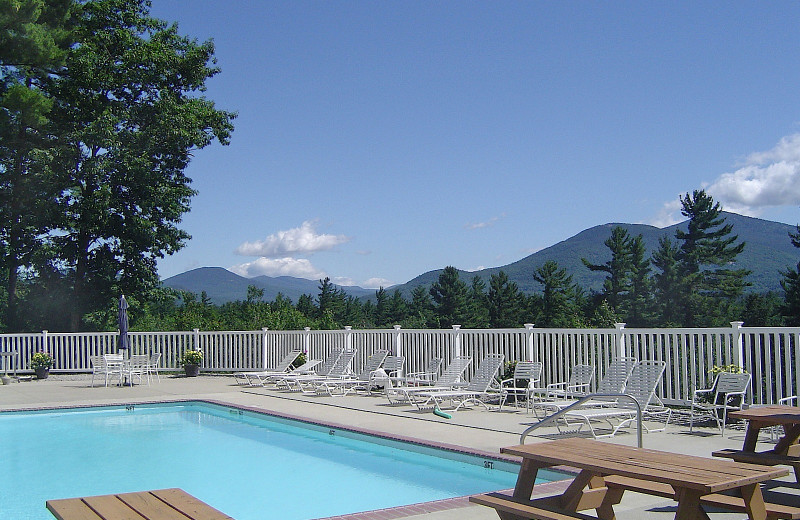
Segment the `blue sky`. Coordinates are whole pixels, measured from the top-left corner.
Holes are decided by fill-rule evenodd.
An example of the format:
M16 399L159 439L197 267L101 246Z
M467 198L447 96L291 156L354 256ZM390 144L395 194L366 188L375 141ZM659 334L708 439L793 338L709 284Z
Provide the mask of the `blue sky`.
M703 187L728 210L795 225L800 218L800 2L403 2L153 0L152 15L178 24L180 33L202 40L214 39L220 74L209 81L207 95L220 108L239 112L231 146L214 145L197 152L187 172L199 192L181 226L194 236L185 249L158 263L162 279L200 266L221 266L245 276L286 275L373 287L403 283L424 272L450 265L469 270L508 264L593 226L610 222L636 222L664 226L679 221L678 195Z

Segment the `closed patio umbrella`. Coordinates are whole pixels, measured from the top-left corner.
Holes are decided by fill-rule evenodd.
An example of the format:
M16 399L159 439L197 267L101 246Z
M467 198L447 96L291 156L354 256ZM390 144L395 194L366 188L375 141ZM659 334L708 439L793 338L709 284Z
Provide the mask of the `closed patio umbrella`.
M119 336L118 345L118 350L126 350L130 348L130 343L128 333L128 312L127 314L128 305L124 296L122 295L119 302L118 317Z

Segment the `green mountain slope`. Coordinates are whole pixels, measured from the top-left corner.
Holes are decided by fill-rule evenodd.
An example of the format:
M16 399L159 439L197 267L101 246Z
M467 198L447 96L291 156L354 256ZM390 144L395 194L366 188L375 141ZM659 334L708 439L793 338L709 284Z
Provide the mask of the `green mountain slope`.
M631 236L642 234L649 256L656 247L661 236L668 236L674 240L676 228L686 229L686 222L665 228L639 224L611 223L592 227L569 238L508 265L471 272L461 271L461 278L468 282L475 276L479 276L488 284L491 275L504 270L511 280L515 281L523 292L532 293L541 291L541 286L533 280L532 273L548 260L553 260L573 275L573 280L586 289L600 291L605 274L592 272L582 264L581 257L598 265L610 260L610 251L603 243L609 236L613 227L620 226L628 230ZM748 281L753 284L748 290L753 292L782 291L779 284L781 277L780 272L790 266L795 266L800 258L800 250L792 246L787 233L795 230L795 226L725 212L726 222L733 224L733 231L746 245L735 266L751 270ZM422 274L403 285L395 286L407 295L418 285L428 286L438 279L441 269Z

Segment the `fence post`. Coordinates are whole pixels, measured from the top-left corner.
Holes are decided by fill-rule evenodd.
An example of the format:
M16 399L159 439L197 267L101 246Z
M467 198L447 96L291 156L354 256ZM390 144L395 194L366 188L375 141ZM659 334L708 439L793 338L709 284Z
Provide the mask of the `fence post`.
M454 349L454 357L461 356L461 333L460 331L461 325L452 325L454 337L453 347Z
M49 353L50 351L48 343L49 343L48 336L48 330L43 330L42 333L42 343L41 350Z
M744 351L742 329L743 322L739 321L729 322L733 330L732 333L732 364L737 366L743 370Z
M304 327L304 345L303 349L306 355L306 359L308 360L312 359L310 351L311 342L310 333L310 327Z
M394 325L393 328L394 328L393 349L392 355L396 356L400 356L402 351L401 338L401 325Z
M262 327L262 360L263 370L266 371L268 367L267 362L267 335L268 327Z
M525 323L524 326L527 331L526 360L530 361L534 361L534 330L533 332L534 324L532 323Z
M402 343L401 336L402 338L401 325L394 325L393 328L394 328L393 349L393 356L401 356L402 348ZM403 377L404 369L401 365L401 369L397 372L396 376Z
M615 335L616 349L618 357L628 357L627 345L625 341L624 330L626 323L615 323L614 325L616 330Z
M193 332L193 343L192 350L200 351L199 333L199 329L194 327Z

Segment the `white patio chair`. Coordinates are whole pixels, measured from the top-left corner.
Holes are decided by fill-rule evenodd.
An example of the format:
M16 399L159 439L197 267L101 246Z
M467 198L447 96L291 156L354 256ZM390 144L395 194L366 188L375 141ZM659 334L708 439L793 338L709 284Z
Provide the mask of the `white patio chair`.
M280 362L274 367L255 372L240 372L233 374L238 384L252 386L263 386L263 378L269 376L288 372L292 364L302 353L302 350L292 350L280 360Z
M485 401L490 398L501 398L500 384L495 377L503 364L504 354L489 354L481 362L468 385L462 389L427 391L413 395L414 402L419 409L427 407L431 402L440 407L444 401L450 401L454 406L454 412L468 403L480 404L488 410L489 408Z
M671 418L671 409L657 404L659 401L656 395L656 389L662 378L667 364L663 361L646 360L637 362L627 380L623 393L637 401L642 413L642 419L660 417L665 417L665 423L663 428L649 429L642 423L643 429L648 432L655 431L664 431L668 425ZM638 420L636 405L626 398L621 398L612 406L583 408L565 411L564 420L568 427L578 425L579 432L584 425L589 427L594 438L607 437L613 437L621 428L625 427ZM594 421L605 421L609 426L612 432L605 434L598 434L594 426ZM612 421L619 421L616 425Z
M90 356L90 362L92 370L92 377L90 385L93 388L95 377L102 377L104 384L107 388L110 377L115 374L119 377L121 375L121 371L117 370L110 370L103 356Z
M461 378L471 362L471 357L465 356L455 356L439 377L437 378L432 386L418 386L416 387L387 385L385 389L385 394L390 404L401 403L413 403L411 396L416 393L435 390L450 390L455 386L461 384Z
M135 377L139 380L140 384L144 382L146 378L149 387L150 380L147 376L149 361L150 357L147 355L132 355L128 363L123 365L123 375L127 378L130 385L133 386Z
M429 386L433 385L438 376L440 367L444 359L440 357L433 357L428 360L423 370L421 371L408 373L405 377L405 384L409 386Z
M532 397L537 397L541 399L572 399L585 395L590 391L591 383L594 377L594 366L586 364L578 364L572 367L568 381L551 383L542 388L538 388L532 389L530 393Z
M125 360L123 354L119 353L120 354L104 354L102 357L106 367L107 376L106 381L106 386L108 386L108 380L114 375L118 375L118 384L121 385L123 380L123 372Z
M746 394L749 389L751 381L751 375L747 373L737 373L723 372L718 374L711 388L695 390L690 411L690 434L693 430L693 425L696 417L713 417L723 437L727 418L727 413L732 410L741 410L745 402Z
M405 360L405 356L387 356L383 363L382 368L388 378L392 379L394 381L401 381L406 377L403 373Z
M162 355L159 351L151 354L149 358L146 371L147 373L148 380L150 380L152 376L155 376L158 382L160 382L159 363Z
M541 381L541 376L543 365L541 362L526 361L517 361L511 378L500 381L502 393L500 405L501 410L509 396L513 396L515 407L518 407L518 400L521 395L528 402L532 390L536 388ZM519 381L525 381L524 386L517 386Z

